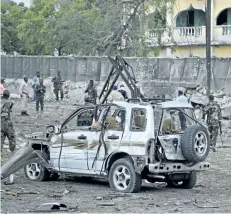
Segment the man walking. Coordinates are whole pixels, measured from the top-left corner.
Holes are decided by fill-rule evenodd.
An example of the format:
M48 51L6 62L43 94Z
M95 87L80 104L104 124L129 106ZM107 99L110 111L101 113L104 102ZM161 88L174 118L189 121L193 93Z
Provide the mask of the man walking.
M36 86L35 93L36 91L36 111L38 116L39 114L39 104L41 107L41 114L43 114L44 106L44 96L46 92L46 88L43 83L43 79L40 78L40 84Z
M36 93L35 89L36 91L36 86L39 85L40 77L40 72L38 71L37 70L36 75L32 80L32 87L34 90L33 102L34 101L36 101Z
M22 106L21 115L30 116L27 113L27 108L29 95L29 91L28 78L26 77L24 77L23 83L22 83L20 91L21 101Z
M91 79L86 90L85 89L85 93L89 93L88 94L87 100L85 97L85 101L93 104L96 104L97 94L97 93L96 89L94 85L94 81L92 80Z
M124 100L124 98L122 94L118 91L118 87L119 86L115 85L114 84L113 89L109 96L108 95L108 99L110 102L115 101L120 101Z
M188 99L184 94L182 90L178 90L178 98L177 96L176 101L181 102L187 102L188 104Z
M14 103L10 100L9 101L10 93L8 90L4 90L3 92L3 96L1 102L1 150L3 149L4 141L5 143L5 138L7 137L9 141L9 148L12 153L15 151L16 147L15 131L11 120L11 116L12 108ZM14 176L12 173L9 177L9 182L12 183L14 182Z
M52 78L53 85L54 87L54 91L56 98L57 102L59 99L59 92L60 90L61 100L63 100L64 94L63 95L62 83L62 79L60 73L62 72L59 70L58 69L57 74L56 76Z
M215 101L214 102L214 97L215 96L211 95L209 97L209 103L207 104L203 110L203 114L202 119L205 119L205 116L207 116L206 124L207 123L210 134L211 145L214 152L216 151L216 143L219 131L219 127L220 129L220 134L222 134L221 125L221 118L222 118L220 105Z

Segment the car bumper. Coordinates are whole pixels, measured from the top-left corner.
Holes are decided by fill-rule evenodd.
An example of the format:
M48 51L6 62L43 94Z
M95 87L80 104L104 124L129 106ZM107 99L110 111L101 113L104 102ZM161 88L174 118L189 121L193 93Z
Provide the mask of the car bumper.
M164 163L160 164L160 163L153 164L149 164L148 168L151 173L179 173L183 172L200 171L205 171L209 169L210 168L210 164L207 162L203 162L188 166L181 163Z

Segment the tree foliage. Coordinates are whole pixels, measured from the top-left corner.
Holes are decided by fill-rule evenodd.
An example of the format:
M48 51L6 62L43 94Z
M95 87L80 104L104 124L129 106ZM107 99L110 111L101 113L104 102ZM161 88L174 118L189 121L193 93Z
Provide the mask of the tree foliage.
M1 8L7 8L11 15L9 20L6 13L4 19L5 23L4 26L8 29L5 33L5 38L2 42L2 49L10 54L14 50L21 54L36 55L53 55L55 50L60 55L113 55L118 53L133 56L142 56L147 55L148 47L145 42L146 36L145 32L150 25L155 25L159 27L165 24L156 22L151 19L159 19L160 10L157 15L149 16L145 13L148 9L147 5L158 5L160 1L168 1L166 0L132 0L128 1L120 0L35 0L32 8L27 8L14 4L5 5ZM16 45L7 48L9 37ZM7 24L7 20L11 21L11 25ZM10 30L10 26L12 27L12 33Z

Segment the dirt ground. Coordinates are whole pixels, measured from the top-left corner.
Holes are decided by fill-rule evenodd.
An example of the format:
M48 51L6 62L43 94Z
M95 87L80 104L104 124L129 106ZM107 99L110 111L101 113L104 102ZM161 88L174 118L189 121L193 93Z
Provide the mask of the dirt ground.
M229 148L219 148L216 153L210 153L208 160L212 166L209 171L198 174L198 181L195 187L191 190L175 189L166 187L164 183L156 183L154 184L143 182L143 186L140 192L135 194L124 194L116 193L110 190L107 180L79 178L69 178L65 180L61 179L55 182L32 182L27 180L24 176L23 170L16 173L15 185L4 185L2 182L1 191L1 213L13 212L22 213L31 212L35 210L50 212L51 205L47 206L40 206L42 203L55 202L66 204L68 210L58 212L104 212L108 213L115 212L133 213L137 212L141 213L156 212L194 212L206 213L219 212L231 212L231 147L231 141L230 130L226 129L226 134L224 137L225 144ZM46 124L51 124L57 120L62 121L74 107L63 101L63 103L46 103L45 112L43 117L36 120L35 109L35 104L29 104L29 111L30 117L20 117L20 103L16 103L14 107L13 119L17 135L18 141L20 138L20 133L42 132ZM11 154L5 148L2 152L2 162ZM22 192L29 192L38 194L22 194ZM63 196L60 195L65 192Z

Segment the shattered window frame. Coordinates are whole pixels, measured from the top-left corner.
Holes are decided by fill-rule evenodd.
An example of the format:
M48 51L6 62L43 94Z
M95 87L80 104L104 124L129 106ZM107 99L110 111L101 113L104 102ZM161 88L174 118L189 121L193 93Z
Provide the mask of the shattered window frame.
M133 132L142 132L146 131L147 125L147 110L144 108L132 108L131 111L130 126L130 131ZM141 126L141 129L133 129L133 124L135 116L134 118L134 112L137 111L139 111L137 110L142 111L145 113L143 114L145 117L145 121L143 129ZM136 115L137 116L140 114Z

